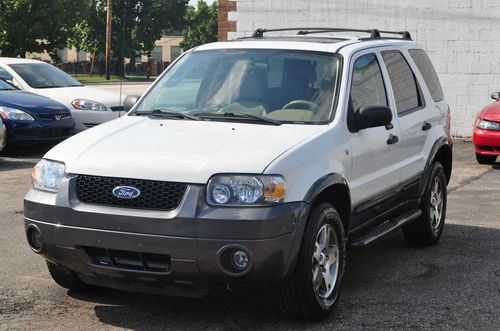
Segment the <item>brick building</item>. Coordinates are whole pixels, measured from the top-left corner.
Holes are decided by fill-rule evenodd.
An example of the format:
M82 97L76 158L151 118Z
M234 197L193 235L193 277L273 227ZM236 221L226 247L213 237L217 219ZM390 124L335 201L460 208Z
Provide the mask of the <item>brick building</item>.
M490 93L500 91L500 0L331 0L219 0L219 39L224 40L248 36L257 28L302 27L315 26L324 27L377 28L381 30L408 30L414 39L422 43L427 50L436 68L452 111L452 133L457 136L470 136L475 116L482 107L491 102Z

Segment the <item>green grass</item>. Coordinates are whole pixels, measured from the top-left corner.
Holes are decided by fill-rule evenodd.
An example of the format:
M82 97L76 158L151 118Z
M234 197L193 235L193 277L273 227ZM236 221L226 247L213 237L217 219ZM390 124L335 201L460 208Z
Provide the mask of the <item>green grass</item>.
M157 77L151 77L148 79L144 76L131 76L121 77L114 75L110 76L110 80L106 80L104 76L95 75L91 76L87 74L79 74L77 75L71 75L76 79L84 84L89 83L95 83L114 82L118 82L122 81L129 82L152 82Z

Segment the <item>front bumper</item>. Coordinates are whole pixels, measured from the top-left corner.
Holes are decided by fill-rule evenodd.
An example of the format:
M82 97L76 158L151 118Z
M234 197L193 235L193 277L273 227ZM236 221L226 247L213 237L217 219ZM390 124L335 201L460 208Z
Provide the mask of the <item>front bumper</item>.
M169 212L138 210L83 204L79 202L73 192L74 179L64 180L62 191L56 195L31 189L25 197L24 218L26 228L35 227L41 232L43 245L40 254L50 261L60 264L79 273L83 281L92 284L139 292L198 297L204 295L213 284L232 282L275 283L284 279L293 267L298 253L309 205L303 202L290 203L262 208L216 208L208 206L204 201L203 186L190 185L182 202L176 210ZM249 268L241 273L231 273L220 259L225 251L236 248L243 249L250 257ZM154 263L162 268L145 268L150 265L146 260L153 255ZM104 255L105 261L98 259Z
M74 123L72 118L68 116L59 121L53 120L20 121L6 120L6 127L7 135L6 140L8 144L17 143L33 143L56 142L66 139L74 133Z
M114 119L124 116L127 113L123 111L114 111L110 109L103 111L98 111L80 110L71 108L71 113L75 123L75 132L77 133ZM121 108L117 106L112 108Z
M475 148L475 152L479 154L495 156L500 156L500 131L485 130L475 127L473 134L473 143Z
M7 131L5 126L2 120L0 118L0 151L2 151L6 144L7 136Z

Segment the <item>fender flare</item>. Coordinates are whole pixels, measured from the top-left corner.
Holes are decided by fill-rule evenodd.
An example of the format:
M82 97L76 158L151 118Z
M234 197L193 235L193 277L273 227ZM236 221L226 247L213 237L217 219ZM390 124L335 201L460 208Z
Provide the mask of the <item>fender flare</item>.
M296 264L304 233L314 201L327 189L335 185L341 185L347 191L348 205L345 209L347 215L347 219L343 220L344 229L346 237L347 238L349 232L348 225L349 227L352 210L352 207L350 195L350 190L346 179L341 175L337 173L331 173L319 178L309 189L304 197L303 201L306 202L308 207L304 214L303 222L301 223L296 240L294 242L290 256L289 264L290 266L286 273L288 275L290 271L294 269ZM341 210L338 210L338 212L342 215Z
M349 187L347 182L345 178L341 175L337 173L332 173L324 176L318 179L309 189L304 198L304 201L310 204L312 204L317 197L327 188L334 185L338 184L342 185L346 187L349 193L350 193Z
M324 176L318 179L310 188L304 197L304 201L311 205L314 203L314 202L324 191L333 186L338 185L345 189L346 196L346 200L344 200L342 205L336 204L334 199L332 202L343 219L343 224L345 228L346 235L349 233L350 221L351 223L352 207L350 189L347 180L340 174L336 173L332 173Z
M429 154L429 158L428 158L424 169L423 176L420 186L419 191L421 197L424 194L427 182L428 182L432 165L434 162L437 154L440 149L444 146L448 146L452 150L453 145L453 141L448 137L440 137L434 144ZM451 174L451 169L450 172Z

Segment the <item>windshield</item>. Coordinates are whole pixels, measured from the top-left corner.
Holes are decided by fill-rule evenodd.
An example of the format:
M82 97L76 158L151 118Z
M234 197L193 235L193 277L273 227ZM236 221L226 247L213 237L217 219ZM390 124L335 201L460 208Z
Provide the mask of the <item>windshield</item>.
M16 90L16 88L2 79L0 77L0 90Z
M303 51L273 50L239 50L200 51L187 54L176 63L145 97L135 110L135 115L156 110L185 113L209 119L220 119L219 114L230 114L249 115L281 122L300 123L319 123L329 121L337 88L340 66L339 58L332 54ZM238 120L250 116L225 116L224 119Z
M12 64L8 65L32 88L55 88L60 87L83 86L82 84L61 70L54 66L46 63L23 63L21 64Z

